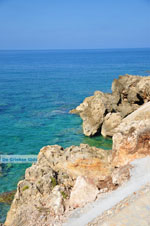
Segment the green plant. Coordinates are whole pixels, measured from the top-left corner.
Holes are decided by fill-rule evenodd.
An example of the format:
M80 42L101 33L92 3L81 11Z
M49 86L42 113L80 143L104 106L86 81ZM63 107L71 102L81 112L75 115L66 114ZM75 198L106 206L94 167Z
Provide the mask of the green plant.
M56 178L55 178L51 176L50 178L51 180L52 187L54 188L57 184Z
M68 195L63 191L62 190L61 194L65 200L66 198L67 200Z
M29 187L28 185L27 185L23 187L22 191L24 191L30 188Z

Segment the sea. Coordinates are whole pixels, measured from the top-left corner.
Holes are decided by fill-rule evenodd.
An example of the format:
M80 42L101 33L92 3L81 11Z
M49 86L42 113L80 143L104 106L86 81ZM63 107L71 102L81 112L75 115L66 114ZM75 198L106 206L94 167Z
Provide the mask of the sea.
M0 155L28 155L32 154L37 155L40 150L43 146L58 144L65 148L71 145L77 145L84 143L105 149L111 149L112 145L112 141L110 138L106 139L100 136L91 138L83 136L82 129L82 121L79 116L69 114L69 111L78 105L88 96L93 95L94 91L99 90L106 92L111 92L111 85L113 80L119 77L119 75L129 74L146 76L150 75L150 48L142 49L108 49L86 50L46 50L26 51L21 50L15 51L0 51ZM32 164L18 164L10 163L8 164L2 164L2 171L0 174L0 193L15 190L17 186L18 181L24 178L25 169ZM8 210L10 206L6 204L0 203L0 222L4 222Z

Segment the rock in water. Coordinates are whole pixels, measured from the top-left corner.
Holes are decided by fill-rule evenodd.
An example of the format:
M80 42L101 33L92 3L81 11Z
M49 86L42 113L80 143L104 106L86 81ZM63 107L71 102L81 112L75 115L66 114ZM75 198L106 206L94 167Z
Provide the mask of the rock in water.
M142 105L150 100L150 77L145 77L129 75L124 75L126 76L121 76L113 81L112 86L112 94L105 93L99 92L101 91L96 91L93 96L85 98L82 104L81 104L75 109L69 112L79 114L83 121L83 133L87 136L93 136L98 133L100 133L104 136L112 136L115 132L115 130L121 121L122 118L124 118L136 110ZM113 117L117 121L113 122ZM115 116L114 113L118 113Z
M104 94L101 92L96 92L94 96L88 97L84 100L84 102L77 107L75 112L79 114L83 121L83 131L86 136L92 136L96 134L99 131L103 121L105 110L106 112L106 108L103 101L104 97L103 99ZM72 112L73 114L73 111Z

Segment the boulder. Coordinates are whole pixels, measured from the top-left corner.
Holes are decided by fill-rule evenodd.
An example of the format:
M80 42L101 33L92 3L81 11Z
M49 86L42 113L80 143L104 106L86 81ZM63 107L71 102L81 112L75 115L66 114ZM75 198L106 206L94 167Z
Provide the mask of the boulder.
M82 176L79 176L77 179L75 184L71 192L70 197L69 204L71 208L75 208L84 206L86 203L91 202L95 200L97 195L99 191L95 184L93 183L92 178L90 181L89 179Z
M106 137L110 137L113 136L114 132L115 134L116 129L120 124L122 120L122 118L120 114L121 113L109 113L105 116L104 121L102 127L102 128L101 132L102 136Z
M119 184L119 186L126 182L130 177L130 173L131 165L127 164L127 165L117 168L114 168L113 172L112 173L112 182L113 184L118 186Z
M105 94L99 91L95 92L94 96L89 97L85 98L85 99L82 104L81 104L74 110L70 111L71 113L75 113L79 114L83 121L83 133L87 136L92 136L99 132L100 129L103 122L104 116L105 113L107 108L109 109L110 108L110 104L108 100L109 96L110 95L105 95Z

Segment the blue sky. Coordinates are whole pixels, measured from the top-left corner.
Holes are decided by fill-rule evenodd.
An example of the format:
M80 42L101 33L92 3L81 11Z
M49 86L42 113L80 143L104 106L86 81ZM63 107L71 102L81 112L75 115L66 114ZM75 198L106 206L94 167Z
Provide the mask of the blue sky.
M123 1L119 0L25 0L0 0L0 49L80 49L115 48L127 48L150 47L150 0L127 0Z

